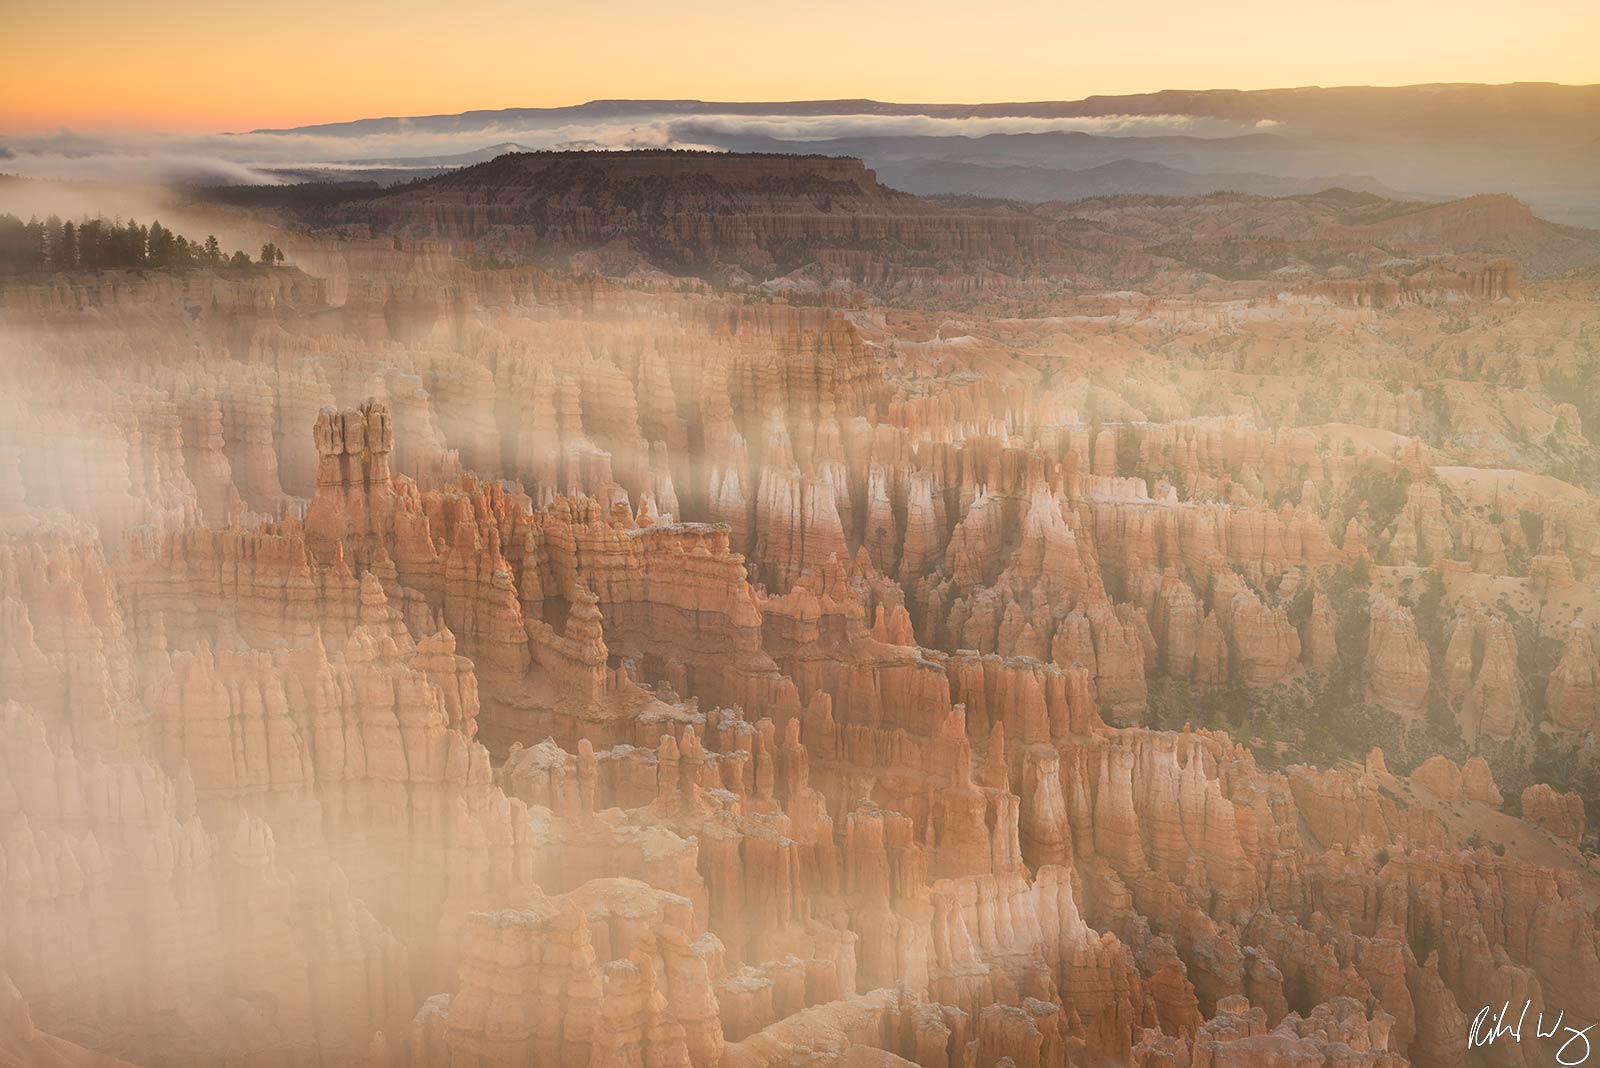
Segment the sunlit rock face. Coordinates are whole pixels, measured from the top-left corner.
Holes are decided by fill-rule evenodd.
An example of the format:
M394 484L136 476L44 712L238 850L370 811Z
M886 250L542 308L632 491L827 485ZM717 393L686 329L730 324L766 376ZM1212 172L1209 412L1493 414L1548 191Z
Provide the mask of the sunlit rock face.
M1590 733L1600 706L1595 586L1600 510L1588 489L1597 283L1521 270L1500 235L1532 250L1546 233L1509 206L1364 209L1339 223L1327 203L1233 198L1051 209L953 208L888 191L853 160L652 155L508 159L385 199L255 216L297 265L0 282L0 1060L20 1064L770 1068L1475 1064L1464 1043L1480 1006L1525 1002L1587 1021L1600 1015L1600 883L1587 867ZM1202 271L1192 224L1200 210L1255 226L1263 268L1215 233ZM1541 1064L1532 1043L1480 1063ZM229 214L188 204L198 226Z

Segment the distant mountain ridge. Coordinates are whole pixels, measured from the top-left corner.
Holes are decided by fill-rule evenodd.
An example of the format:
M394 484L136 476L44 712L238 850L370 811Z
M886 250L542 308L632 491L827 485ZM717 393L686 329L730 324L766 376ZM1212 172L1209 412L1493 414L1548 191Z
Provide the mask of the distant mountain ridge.
M1172 196L1192 196L1221 191L1277 196L1317 192L1337 185L1394 198L1405 195L1363 175L1323 175L1301 178L1245 172L1192 172L1154 161L1119 159L1087 168L1072 169L1033 165L998 166L965 161L933 161L908 164L884 162L877 166L881 177L892 186L923 195L960 194L980 189L987 195L1034 202L1068 200L1125 193Z
M1583 86L1523 82L1494 85L1471 83L1438 83L1391 87L1356 86L1265 89L1163 90L1138 94L1089 96L1078 100L963 104L898 103L866 99L779 101L704 101L696 99L604 99L557 107L487 109L425 116L375 118L250 131L259 134L311 133L353 136L411 131L448 132L473 129L487 119L509 122L719 114L793 116L919 116L955 119L992 118L1085 118L1124 115L1186 115L1245 121L1307 122L1335 127L1358 121L1395 129L1412 128L1420 121L1453 123L1472 116L1471 128L1532 132L1527 123L1600 126L1600 84Z
M341 202L314 200L290 209L311 229L342 227L392 236L404 244L442 244L462 256L502 264L529 263L603 274L665 273L733 284L894 285L917 277L949 283L989 272L1048 280L1150 278L1176 265L1234 279L1356 277L1403 263L1408 273L1440 261L1476 257L1450 270L1478 270L1486 257L1513 260L1534 277L1600 264L1600 233L1548 222L1513 197L1495 193L1436 204L1396 199L1367 190L1331 189L1280 197L1231 192L1191 196L1112 195L1030 206L1013 201L920 197L891 188L857 158L797 154L650 150L512 153L399 188L354 190Z
M737 151L840 154L859 157L897 187L927 194L945 193L1042 201L1118 192L1187 195L1230 189L1272 195L1314 191L1331 183L1409 198L1447 200L1482 193L1510 193L1557 221L1600 227L1600 156L1594 131L1600 128L1600 86L1517 83L1235 90L1176 90L1060 101L970 104L897 103L863 99L762 102L679 100L598 100L566 107L483 110L450 115L374 118L257 133L312 135L337 143L408 136L451 145L444 154L495 139L540 148L700 147ZM373 176L381 182L421 176L449 166L434 155L430 164Z

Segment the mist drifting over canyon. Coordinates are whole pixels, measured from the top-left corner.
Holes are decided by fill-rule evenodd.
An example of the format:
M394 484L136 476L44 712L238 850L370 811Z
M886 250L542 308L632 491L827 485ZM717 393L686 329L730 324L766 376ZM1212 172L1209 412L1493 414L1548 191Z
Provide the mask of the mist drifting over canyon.
M0 1066L503 1068L1536 1068L1566 1039L1534 1035L1535 1015L1579 1029L1599 1020L1600 451L1599 88L1528 84L1162 93L1027 104L601 102L219 134L0 134L0 640ZM1473 1045L1481 1006L1531 1007L1524 1035Z
M848 155L861 158L893 187L920 194L961 194L1039 202L1121 193L1192 195L1223 191L1276 195L1316 192L1334 186L1416 199L1442 199L1489 191L1512 193L1555 221L1597 226L1594 173L1600 164L1600 87L1521 83L1495 86L1461 84L1242 91L1175 91L1031 103L925 104L856 100L743 103L690 100L600 100L567 107L502 109L209 134L78 132L64 129L27 135L0 135L0 168L11 173L55 179L216 183L286 183L307 180L370 180L385 184L478 163L510 150L696 149Z

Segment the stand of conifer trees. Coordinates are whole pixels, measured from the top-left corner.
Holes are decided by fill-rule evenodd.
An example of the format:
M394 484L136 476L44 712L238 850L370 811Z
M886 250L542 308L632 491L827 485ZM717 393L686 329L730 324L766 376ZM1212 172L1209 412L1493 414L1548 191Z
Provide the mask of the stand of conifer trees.
M38 276L52 273L117 269L188 269L202 267L248 267L253 260L241 250L226 257L214 235L202 241L192 241L154 221L148 227L131 220L125 222L96 217L75 222L52 216L43 221L33 218L25 222L13 214L0 214L0 275ZM263 246L261 264L283 263L283 253L274 245Z

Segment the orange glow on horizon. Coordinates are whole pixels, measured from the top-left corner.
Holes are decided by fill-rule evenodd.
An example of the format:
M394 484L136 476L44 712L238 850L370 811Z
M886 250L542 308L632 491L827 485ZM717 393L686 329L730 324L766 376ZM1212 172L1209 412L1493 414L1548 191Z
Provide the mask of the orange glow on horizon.
M1467 81L1600 83L1600 5L1590 0L1528 0L1510 21L1501 0L1426 0L1410 3L1347 0L1334 17L1280 0L1234 0L1209 7L1172 0L1132 0L1112 8L1038 0L982 5L941 0L862 7L836 0L758 7L719 0L667 8L640 0L611 0L583 10L500 0L446 7L421 0L358 0L338 5L282 0L268 8L173 0L131 5L113 0L20 0L0 49L0 131L107 130L239 131L386 116L577 104L594 98L685 97L728 100L781 100L856 97L923 103L1063 99L1174 88L1234 88Z

